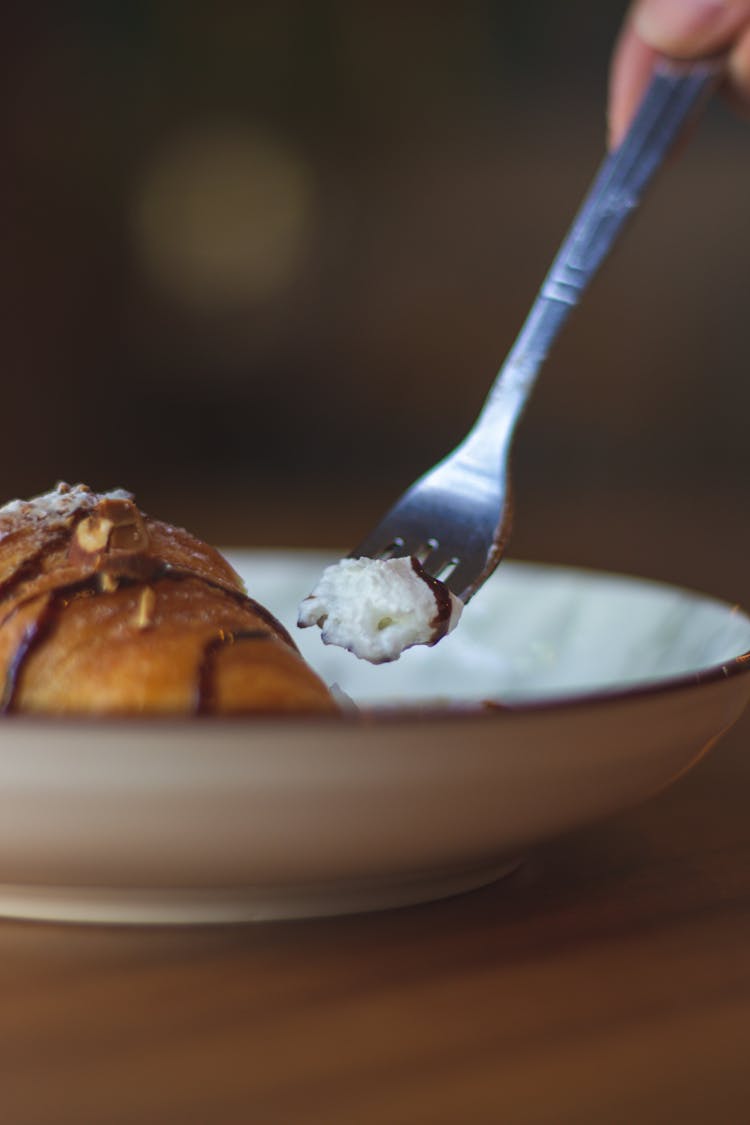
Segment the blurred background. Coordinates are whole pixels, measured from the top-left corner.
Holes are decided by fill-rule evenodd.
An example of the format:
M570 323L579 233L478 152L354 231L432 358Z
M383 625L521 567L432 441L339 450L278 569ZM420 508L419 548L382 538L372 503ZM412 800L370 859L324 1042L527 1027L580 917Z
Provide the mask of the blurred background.
M16 7L4 20L0 132L5 202L0 211L3 423L0 493L5 498L42 491L59 478L135 489L144 508L224 544L352 545L411 478L453 446L471 423L603 152L608 61L626 5L610 0L385 5L347 0L191 3L174 0L82 0L58 5ZM518 441L515 462L517 518L512 554L652 574L750 603L747 551L750 264L750 129L717 104L684 154L665 172L617 253L573 320L544 372Z

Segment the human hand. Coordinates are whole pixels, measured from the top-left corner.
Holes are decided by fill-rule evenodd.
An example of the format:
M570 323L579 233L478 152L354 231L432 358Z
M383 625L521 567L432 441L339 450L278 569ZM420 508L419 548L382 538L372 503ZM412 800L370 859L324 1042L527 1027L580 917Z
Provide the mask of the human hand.
M613 55L610 77L609 104L609 144L612 149L620 143L648 81L655 59L660 55L682 59L704 58L721 53L727 54L726 91L735 105L746 113L750 112L750 0L636 0L627 16Z

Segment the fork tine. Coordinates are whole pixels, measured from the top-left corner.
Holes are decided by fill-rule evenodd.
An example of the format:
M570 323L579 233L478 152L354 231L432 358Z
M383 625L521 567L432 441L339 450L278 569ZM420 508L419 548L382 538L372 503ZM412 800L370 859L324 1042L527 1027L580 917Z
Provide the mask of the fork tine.
M365 558L384 559L406 555L410 552L402 537L388 534L380 525L350 553L349 558Z
M350 554L351 558L367 557L372 558L400 557L410 555L420 547L421 543L414 531L403 518L399 518L394 508L370 533Z
M464 601L468 600L468 596L477 580L476 566L472 566L468 561L464 560L459 562L453 571L441 579L452 593Z
M440 572L454 560L456 556L455 549L449 545L437 544L427 556L422 564L425 570L432 575L438 577Z

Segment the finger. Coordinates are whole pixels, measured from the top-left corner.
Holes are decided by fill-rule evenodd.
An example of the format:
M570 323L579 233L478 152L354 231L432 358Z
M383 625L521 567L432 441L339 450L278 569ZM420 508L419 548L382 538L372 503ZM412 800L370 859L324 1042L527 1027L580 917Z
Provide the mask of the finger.
M729 59L728 76L728 93L731 100L737 109L745 115L750 114L750 27L741 37L733 49Z
M641 39L630 22L627 22L615 46L610 73L608 123L608 143L611 150L618 146L640 102L653 68L656 52Z
M654 49L669 56L688 59L716 53L728 47L750 23L750 0L638 0L634 7L632 17L633 26L640 37Z

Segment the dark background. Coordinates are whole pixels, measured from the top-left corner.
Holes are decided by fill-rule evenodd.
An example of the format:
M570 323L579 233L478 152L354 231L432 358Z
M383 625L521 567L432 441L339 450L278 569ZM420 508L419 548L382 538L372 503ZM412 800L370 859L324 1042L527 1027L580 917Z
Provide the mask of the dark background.
M334 2L196 3L93 0L9 14L4 20L0 135L5 201L1 210L2 405L0 492L6 498L38 492L60 478L135 489L143 507L225 543L350 545L410 479L455 444L473 418L602 154L608 58L625 8L620 2L408 4ZM717 104L684 154L665 172L611 263L589 294L545 370L516 446L516 554L649 573L747 601L748 406L750 130Z

